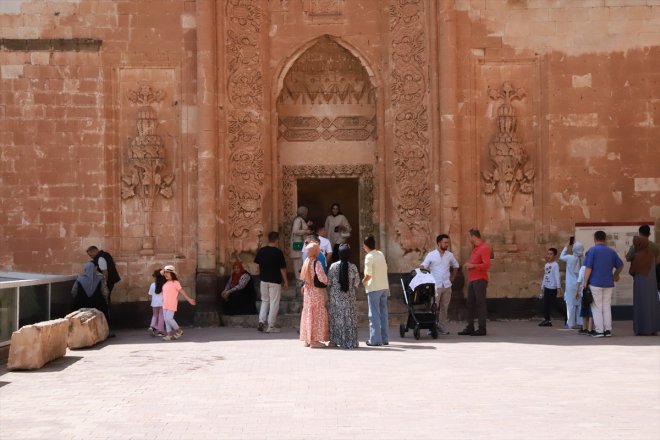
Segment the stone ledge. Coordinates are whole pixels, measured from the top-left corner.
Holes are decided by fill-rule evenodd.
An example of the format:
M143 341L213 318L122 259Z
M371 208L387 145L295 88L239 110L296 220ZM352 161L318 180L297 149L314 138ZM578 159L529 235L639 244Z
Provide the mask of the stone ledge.
M69 52L73 51L78 52L84 51L91 52L98 52L102 44L102 40L96 39L81 38L61 39L44 39L39 38L35 39L0 39L0 50L11 51L37 51L60 52Z

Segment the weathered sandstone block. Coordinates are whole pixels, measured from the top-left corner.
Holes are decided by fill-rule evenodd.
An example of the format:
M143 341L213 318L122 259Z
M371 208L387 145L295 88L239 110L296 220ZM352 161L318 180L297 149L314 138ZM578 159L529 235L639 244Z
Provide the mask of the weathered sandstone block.
M109 329L107 321L103 313L94 308L82 308L67 315L65 319L69 319L68 347L72 349L90 347L107 339L109 333Z
M7 369L39 369L50 361L56 359L65 355L67 346L67 340L69 328L69 321L66 319L57 319L25 326L14 332L11 338L9 355L7 365Z

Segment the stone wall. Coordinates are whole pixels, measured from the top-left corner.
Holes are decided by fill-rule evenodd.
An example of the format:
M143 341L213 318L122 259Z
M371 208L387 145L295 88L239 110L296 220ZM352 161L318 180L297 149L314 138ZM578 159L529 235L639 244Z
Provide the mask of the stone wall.
M2 161L0 203L0 232L3 242L0 253L0 267L5 270L57 273L78 273L86 259L85 250L89 245L96 245L111 252L118 262L123 281L115 289L117 301L129 301L144 298L150 274L154 267L175 263L184 276L184 284L193 287L196 263L195 226L195 150L195 2L172 0L144 1L41 1L15 0L2 3L0 11L0 34L4 40L0 55L2 89L0 94ZM130 101L128 93L140 85L157 86L165 96L155 105L159 123L156 134L162 138L165 163L161 176L173 175L172 197L155 196L149 235L146 227L144 201L133 197L123 198L122 177L131 178L131 141L139 136L136 124L138 104ZM144 236L152 235L151 252L142 252ZM84 39L96 40L96 46Z
M579 222L657 221L660 216L659 120L660 6L656 0L142 0L10 1L0 2L0 83L0 157L0 270L77 273L86 259L84 249L92 243L114 254L123 278L112 297L123 303L143 299L150 273L157 266L176 263L188 291L194 291L196 271L220 276L235 257L249 262L269 229L287 230L295 199L295 177L358 177L360 194L362 231L374 229L395 273L415 267L441 231L451 233L457 255L464 261L470 251L465 230L478 226L496 250L490 294L494 297L530 297L536 295L545 247L563 244ZM373 99L325 106L290 98L300 91L285 79L319 42L348 65L360 66L370 85ZM358 153L351 153L360 134L354 131L340 139L317 128L321 141L302 143L293 140L310 120L280 121L278 116L315 117L318 124L347 127L338 117L357 116L350 124L371 130ZM347 70L333 81L357 80ZM325 80L324 75L309 74L307 78ZM333 148L340 154L324 158Z

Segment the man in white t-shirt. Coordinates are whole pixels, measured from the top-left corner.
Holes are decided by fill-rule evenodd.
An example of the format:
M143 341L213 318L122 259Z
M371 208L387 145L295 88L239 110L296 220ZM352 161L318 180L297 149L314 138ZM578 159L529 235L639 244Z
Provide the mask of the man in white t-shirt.
M450 333L446 330L447 324L447 314L449 305L451 298L451 290L452 282L456 275L459 264L452 253L448 250L450 246L450 239L448 235L444 234L439 234L436 239L438 249L432 251L428 253L421 264L420 269L430 271L435 281L436 293L436 303L438 307L438 334L445 335ZM450 268L454 268L453 272Z
M320 225L317 231L318 237L320 241L320 247L321 251L325 256L329 266L332 259L333 249L332 244L329 239L326 238L326 231L324 225Z

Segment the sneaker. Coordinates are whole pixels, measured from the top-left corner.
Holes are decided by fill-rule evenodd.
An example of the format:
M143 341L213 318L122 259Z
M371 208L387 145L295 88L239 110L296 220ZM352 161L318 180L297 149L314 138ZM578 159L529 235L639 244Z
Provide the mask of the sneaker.
M165 333L159 331L156 335L153 336L156 336L161 337L165 336Z
M552 326L552 322L547 320L544 320L538 324L539 326L543 327L547 327Z
M601 338L605 336L605 334L604 333L594 332L590 335L593 337L597 338Z
M612 335L611 331L610 330L606 330L604 333L604 336L607 337L611 337Z
M183 330L179 329L174 333L173 338L175 339L179 339L183 334L184 333Z
M593 336L598 333L594 330L590 330L589 332L588 330L588 334L591 336Z
M259 322L257 328L257 329L259 332L263 332L265 327L265 323L261 322Z
M168 335L166 337L165 335L162 339L166 341L172 341L174 338L172 336Z
M589 333L589 331L585 329L579 329L577 333L581 335L588 335Z
M474 332L475 331L473 327L469 326L468 325L465 329L459 332L458 331L458 335L472 335Z
M470 335L473 336L483 336L487 335L487 332L485 328L479 328Z
M438 334L441 335L449 335L450 333L450 332L445 330L441 328L439 329L438 330Z
M369 342L371 341L367 341L365 342L367 346L380 346L383 344L376 344Z
M280 333L281 331L281 329L273 326L274 327L270 327L270 326L264 331L267 333Z

